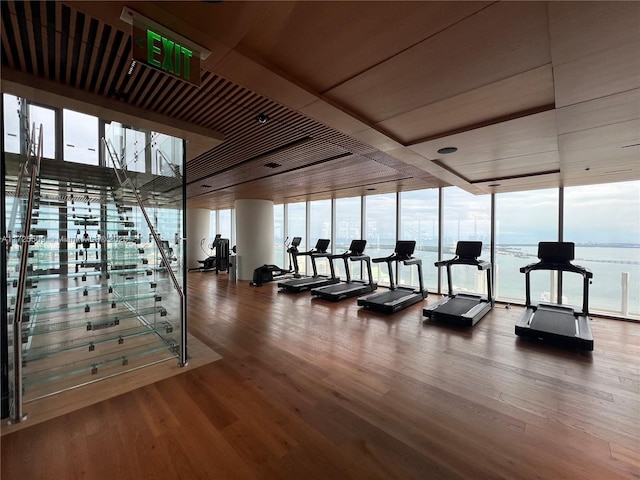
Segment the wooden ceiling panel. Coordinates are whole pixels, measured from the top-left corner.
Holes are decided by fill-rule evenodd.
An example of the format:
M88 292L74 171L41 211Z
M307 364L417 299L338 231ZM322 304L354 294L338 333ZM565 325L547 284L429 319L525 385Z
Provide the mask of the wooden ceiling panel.
M553 62L556 66L571 62L598 52L613 50L625 44L635 43L637 49L640 44L640 30L638 24L640 17L640 3L632 1L620 2L616 1L592 2L557 2L548 2L551 43L551 50Z
M565 64L554 67L554 73L556 96L556 106L561 107L640 88L640 33L639 38L612 49L598 52Z
M378 123L416 109L513 76L550 63L550 58L546 3L499 2L458 23L359 75L326 93L328 98L340 104L373 123Z
M322 93L383 62L402 52L409 46L418 44L483 9L489 2L424 2L398 1L390 2L368 1L364 2L269 2L268 22L257 24L241 41L239 50L262 63L276 68L318 93ZM349 45L350 49L344 49L344 45Z
M495 193L514 192L526 190L544 189L557 187L562 180L562 174L560 172L556 173L543 174L527 177L520 177L509 179L505 179L498 181L490 181L474 184L485 194Z
M633 120L640 118L640 89L635 89L565 107L556 110L557 130L559 135Z
M549 111L449 136L411 146L410 148L422 156L433 160L468 180L479 179L473 172L473 165L483 163L489 168L490 163L505 159L525 158L530 155L553 152L557 152L557 140L555 122L555 111ZM443 147L456 147L459 151L446 155L441 155L436 152ZM530 167L530 173L539 173L540 171L534 163Z
M508 116L526 112L530 114L532 110L542 107L551 108L554 103L554 94L552 66L548 64L528 71L434 103L415 109L378 123L376 127L388 133L394 138L406 145L418 142L431 137L445 136L459 130L475 128L501 120Z
M328 195L349 196L348 192L366 190L366 188L374 188L379 191L378 186L387 184L396 187L409 188L413 185L421 185L412 188L429 188L428 183L408 177L392 168L387 168L370 159L360 156L352 155L318 163L304 168L292 169L275 174L266 169L262 169L263 176L256 174L239 183L234 175L220 175L208 179L206 184L212 187L205 189L201 188L202 181L188 186L188 197L201 205L209 203L214 204L222 197L230 192L238 198L269 198L275 201L283 201L290 197L314 195ZM362 171L368 172L364 185Z
M554 171L559 169L559 156L558 152L553 151L538 154L518 156L487 161L470 163L466 164L462 167L450 167L461 173L472 182L478 182L484 180L492 180L516 176L521 177L532 175L537 175L543 172L547 172Z
M636 144L627 146L622 146L613 144L580 149L563 151L561 154L562 173L568 172L583 171L587 172L597 169L605 174L623 173L627 172L628 176L626 180L637 178L637 174L640 170L640 145Z
M303 138L291 147L275 151L273 154L259 156L254 159L222 169L212 175L188 183L187 195L202 193L197 189L209 184L212 190L218 190L257 179L285 175L289 172L293 172L314 165L330 162L339 157L343 160L339 163L334 163L332 169L343 168L346 162L345 157L352 157L351 153L339 147L335 147L331 150L316 141Z
M640 144L640 119L630 121L613 124L560 135L558 137L558 143L560 152L579 149L590 148L602 145L615 145L619 148L627 145Z

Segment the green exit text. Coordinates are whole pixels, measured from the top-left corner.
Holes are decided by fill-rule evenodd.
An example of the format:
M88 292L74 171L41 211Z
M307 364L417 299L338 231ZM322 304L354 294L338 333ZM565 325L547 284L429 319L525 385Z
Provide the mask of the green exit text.
M191 80L191 60L193 53L191 50L180 45L172 40L150 30L147 30L147 60L148 64L178 76L180 76L187 80Z

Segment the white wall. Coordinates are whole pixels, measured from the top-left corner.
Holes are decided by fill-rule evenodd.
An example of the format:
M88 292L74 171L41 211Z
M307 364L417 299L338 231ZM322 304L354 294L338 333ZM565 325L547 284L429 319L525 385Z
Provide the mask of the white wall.
M274 227L273 202L268 200L245 199L235 201L236 233L237 263L237 276L238 280L252 281L253 277L253 270L262 265L274 263L273 255Z
M212 239L209 238L210 216L210 212L208 209L186 208L186 214L187 226L186 224L187 234L186 250L187 258L187 268L195 268L201 266L197 260L203 260L207 256L200 247L202 239L204 239L204 243L203 247L205 252L209 251L207 245L210 244Z

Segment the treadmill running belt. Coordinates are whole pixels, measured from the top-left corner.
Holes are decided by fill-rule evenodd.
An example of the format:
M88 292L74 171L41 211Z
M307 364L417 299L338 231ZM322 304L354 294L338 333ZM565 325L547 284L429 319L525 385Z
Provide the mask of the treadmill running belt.
M434 313L439 314L445 315L460 316L467 313L470 309L477 305L479 301L475 299L467 299L456 297L439 306Z
M572 337L576 335L575 316L569 313L548 310L538 309L534 314L530 322L530 328L536 331L545 332L559 335Z

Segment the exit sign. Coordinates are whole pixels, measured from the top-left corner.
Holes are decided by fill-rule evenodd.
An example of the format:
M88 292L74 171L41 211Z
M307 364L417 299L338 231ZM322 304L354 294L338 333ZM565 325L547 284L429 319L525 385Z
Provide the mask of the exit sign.
M179 36L147 26L133 23L133 40L132 53L133 59L140 63L144 64L187 82L200 87L200 64L201 52L195 50L190 46L185 45L185 41L181 41Z

